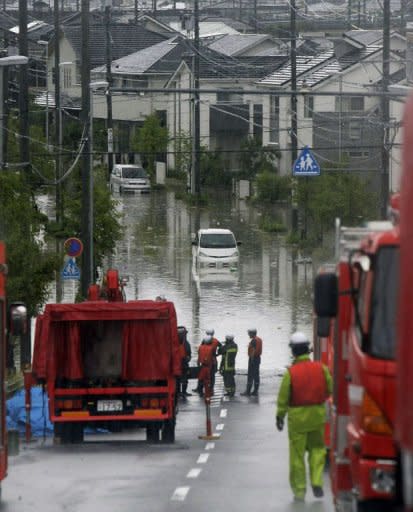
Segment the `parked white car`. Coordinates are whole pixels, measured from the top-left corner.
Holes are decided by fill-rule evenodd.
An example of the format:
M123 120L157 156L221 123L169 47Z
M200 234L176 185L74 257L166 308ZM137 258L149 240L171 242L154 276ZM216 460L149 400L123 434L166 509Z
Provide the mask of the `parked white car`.
M145 170L141 166L130 164L116 164L113 168L110 178L110 187L111 191L119 192L121 194L124 192L150 192L150 180Z
M238 247L239 243L230 229L221 229L209 228L199 230L193 242L195 263L200 268L230 269L238 266L239 258L239 252Z

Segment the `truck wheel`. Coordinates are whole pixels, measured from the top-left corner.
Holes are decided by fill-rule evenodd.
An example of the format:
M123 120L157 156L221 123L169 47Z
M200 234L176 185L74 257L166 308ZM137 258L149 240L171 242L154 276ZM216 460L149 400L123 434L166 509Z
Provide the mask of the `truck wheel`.
M71 443L74 444L78 444L83 443L84 439L84 428L82 424L78 423L74 423L70 426L72 426L71 437Z
M353 512L385 512L393 509L390 507L391 503L387 500L371 500L359 501L355 500L353 503Z
M173 419L174 420L169 420L165 421L163 426L162 433L162 442L165 443L174 443L175 441L175 420Z
M146 428L146 439L148 443L155 443L159 442L159 427L157 426L151 425Z

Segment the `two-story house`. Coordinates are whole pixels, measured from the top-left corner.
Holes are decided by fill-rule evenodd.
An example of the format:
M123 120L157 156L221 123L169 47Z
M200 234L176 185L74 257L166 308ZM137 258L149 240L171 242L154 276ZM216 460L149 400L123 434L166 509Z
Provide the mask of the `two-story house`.
M297 56L297 99L298 149L308 145L316 155L323 170L331 168L338 163L345 168L362 173L379 186L381 163L381 150L383 142L383 126L380 96L374 94L382 91L382 46L381 31L351 31L334 40L334 47L313 56ZM269 92L265 108L268 113L268 124L264 132L263 144L276 143L282 153L281 170L284 175L292 173L291 146L291 104L290 95L277 95L277 91L289 91L291 87L291 67L289 62L258 82L259 86L268 88ZM397 83L405 78L405 38L394 32L391 38L390 83ZM390 188L397 189L399 171L396 159L392 157L392 151L398 152L400 109L397 103L391 102L390 128L392 145L390 149L391 175Z

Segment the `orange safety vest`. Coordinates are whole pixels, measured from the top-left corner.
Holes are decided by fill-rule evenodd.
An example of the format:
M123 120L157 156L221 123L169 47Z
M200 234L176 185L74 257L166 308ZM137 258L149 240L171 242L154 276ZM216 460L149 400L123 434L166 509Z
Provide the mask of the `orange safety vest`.
M292 365L289 369L291 380L290 406L306 406L323 404L328 396L327 384L322 363L313 361L301 361Z
M251 357L260 357L262 354L262 345L263 343L261 338L257 336L255 336L250 342L248 346L248 356ZM251 344L255 341L255 347Z
M199 346L198 351L198 364L202 365L203 366L211 367L213 359L213 348L212 344L203 344Z

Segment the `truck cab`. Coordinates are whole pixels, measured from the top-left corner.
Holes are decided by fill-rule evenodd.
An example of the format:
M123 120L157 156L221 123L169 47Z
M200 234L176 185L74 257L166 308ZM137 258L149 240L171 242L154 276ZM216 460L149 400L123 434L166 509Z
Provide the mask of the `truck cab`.
M373 511L388 510L395 491L395 453L393 432L394 420L396 370L395 366L396 316L398 278L399 230L390 223L374 223L362 228L353 228L353 240L346 240L352 229L341 233L342 249L341 256L334 273L319 274L315 282L315 311L319 318L333 318L333 322L327 325L327 340L334 345L334 357L333 368L334 388L331 427L331 462L330 471L335 502L345 509L360 511Z

